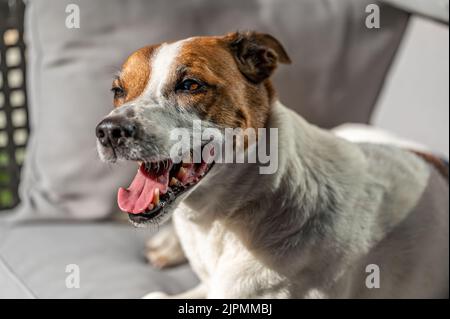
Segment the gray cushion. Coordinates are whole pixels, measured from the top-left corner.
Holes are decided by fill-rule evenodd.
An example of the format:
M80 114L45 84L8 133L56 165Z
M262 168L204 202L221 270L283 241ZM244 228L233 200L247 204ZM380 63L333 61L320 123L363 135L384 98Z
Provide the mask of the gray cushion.
M79 222L67 223L21 223L12 227L0 221L0 298L139 298L151 291L164 291L168 293L179 293L192 287L197 283L197 279L187 265L161 271L149 266L144 258L144 242L153 232L147 229L133 229L130 225L112 222L86 223ZM80 288L66 288L66 266L70 264L78 264L80 271Z
M442 21L448 23L449 21L449 0L383 0L383 1L407 11Z
M96 123L111 110L111 96L109 89L112 77L126 56L134 50L147 44L202 34L220 34L238 29L254 29L271 33L284 43L293 61L293 66L283 66L276 76L276 84L281 100L313 122L328 127L345 122L367 122L388 68L402 35L408 15L390 7L383 8L383 28L374 30L365 29L365 5L374 1L346 0L323 1L309 0L276 0L231 2L227 0L166 1L74 0L29 0L27 5L26 24L29 58L28 86L32 133L26 158L21 187L22 204L18 217L85 218L104 217L117 209L115 201L117 187L129 184L135 169L134 165L123 165L119 168L101 164L96 155L94 130ZM66 14L65 9L68 3L79 4L81 16L81 29L69 29L65 27Z

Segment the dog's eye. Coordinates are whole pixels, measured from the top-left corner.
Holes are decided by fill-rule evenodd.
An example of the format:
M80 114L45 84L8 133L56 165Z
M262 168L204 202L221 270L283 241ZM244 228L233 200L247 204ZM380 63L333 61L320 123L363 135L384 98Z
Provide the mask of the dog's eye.
M115 99L124 97L125 96L125 92L124 89L118 86L114 86L116 87L112 87L111 91L113 92L114 96Z
M199 90L203 87L202 84L201 84L195 80L191 79L186 79L177 85L176 90L177 91L191 92L191 93L195 92Z

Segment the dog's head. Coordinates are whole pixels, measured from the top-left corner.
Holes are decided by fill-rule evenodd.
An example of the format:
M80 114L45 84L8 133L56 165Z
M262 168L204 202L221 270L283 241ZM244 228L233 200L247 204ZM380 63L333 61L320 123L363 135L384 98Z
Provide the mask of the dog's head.
M114 94L114 110L97 125L98 151L101 159L108 162L119 160L137 161L140 165L136 177L128 189L120 189L118 195L119 207L129 214L131 220L136 224L165 219L182 196L205 176L213 165L213 160L202 158L201 162L193 163L192 158L193 152L189 150L182 155L183 161L174 161L171 150L176 142L171 135L174 129L185 128L191 141L195 132L194 123L200 120L203 128L261 128L265 126L274 94L269 78L279 63L290 63L290 59L280 43L270 35L253 32L242 33L238 32L216 37L196 37L171 43L159 44L142 48L130 55L123 65L121 71L113 81L112 90ZM212 158L215 153L211 149L208 153Z

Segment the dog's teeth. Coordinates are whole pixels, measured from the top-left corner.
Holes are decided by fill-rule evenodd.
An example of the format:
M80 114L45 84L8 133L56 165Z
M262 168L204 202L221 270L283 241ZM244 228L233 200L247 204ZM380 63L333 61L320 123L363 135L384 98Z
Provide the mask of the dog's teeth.
M182 167L179 170L178 175L177 173L177 177L179 180L183 180L183 179L187 173L186 169Z
M154 191L153 203L155 206L159 204L160 200L160 196L159 195L160 193L158 188L157 187Z
M185 163L189 163L193 161L191 161L191 157L190 153L186 153L186 155L185 153L182 159L181 164Z
M169 184L170 186L174 186L178 184L180 182L174 177L172 177Z

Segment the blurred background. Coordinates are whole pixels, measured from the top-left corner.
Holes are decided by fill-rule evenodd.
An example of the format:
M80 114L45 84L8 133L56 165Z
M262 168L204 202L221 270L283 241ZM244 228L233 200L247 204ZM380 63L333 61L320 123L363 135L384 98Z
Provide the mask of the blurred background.
M438 154L449 158L449 0L251 0L237 3L224 0L153 1L87 0L0 0L0 297L38 298L57 297L79 298L106 297L110 298L137 297L155 289L175 293L194 285L196 279L187 266L165 271L153 269L145 263L144 240L153 234L152 230L137 231L113 218L118 211L115 200L117 187L128 184L134 174L134 165L109 166L99 162L95 148L95 124L112 109L112 97L109 91L113 76L130 53L145 45L197 35L216 35L238 30L255 30L272 34L283 43L294 64L277 69L274 81L281 101L315 124L328 129L346 122L369 123L425 145ZM80 266L83 282L81 289L67 289L65 267L72 262ZM379 9L379 27L367 26L368 17L373 20L372 4Z
M18 204L19 199L17 192L19 180L20 169L23 162L26 143L29 129L28 125L25 80L25 72L26 68L25 57L25 45L23 40L24 6L22 2L13 3L13 2L2 1L0 4L0 30L2 37L0 44L1 49L0 60L0 186L0 209L4 209L13 207Z

